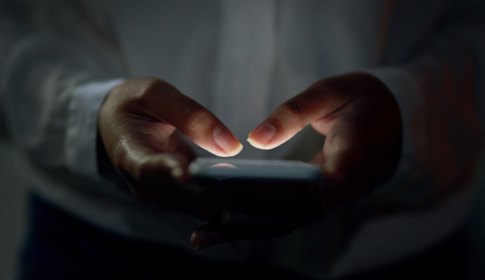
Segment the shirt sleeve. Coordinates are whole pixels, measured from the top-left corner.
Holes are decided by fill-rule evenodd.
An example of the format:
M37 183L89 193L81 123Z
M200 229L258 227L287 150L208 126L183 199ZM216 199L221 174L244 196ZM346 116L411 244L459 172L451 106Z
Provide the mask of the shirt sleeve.
M92 178L98 178L98 170L96 152L97 122L98 112L102 103L106 96L111 90L115 86L123 82L122 78L101 82L92 82L78 86L74 89L69 103L68 118L65 141L66 157L66 162L69 169Z
M461 4L453 6L440 25L416 55L396 65L384 66L365 71L381 80L393 94L400 108L403 124L403 137L402 152L398 168L391 180L374 194L374 213L404 212L410 207L414 209L427 209L432 205L444 200L451 194L461 191L469 191L476 163L479 158L485 135L485 49L485 8L483 2L473 1L456 2Z
M28 154L33 163L49 169L64 170L96 180L100 179L97 169L96 153L97 113L105 97L113 87L122 82L125 74L122 69L118 49L111 39L109 32L100 24L79 11L79 7L69 6L70 0L64 4L42 6L43 12L38 14L35 8L12 4L4 6L22 11L16 15L14 26L25 26L24 31L14 40L0 47L5 50L5 58L2 62L2 92L4 103L7 132L13 142ZM45 16L40 23L35 20L41 14ZM58 15L70 15L67 18ZM69 24L62 22L68 20Z
M6 59L9 46L15 41L25 34L25 29L18 17L14 9L4 0L0 0L0 39L1 37L0 46L0 67ZM5 108L5 97L2 90L0 92L0 140L4 140L4 141L8 139L5 116L4 112ZM1 75L0 78L1 81Z

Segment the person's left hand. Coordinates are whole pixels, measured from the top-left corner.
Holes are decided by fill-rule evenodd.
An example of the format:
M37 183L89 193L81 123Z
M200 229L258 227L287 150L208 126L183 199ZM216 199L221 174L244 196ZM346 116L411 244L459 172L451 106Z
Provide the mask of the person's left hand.
M398 106L390 91L376 77L363 73L352 73L318 81L302 93L289 100L280 106L250 134L248 140L254 147L262 149L272 149L282 144L291 138L306 125L311 124L315 130L327 137L322 152L318 153L311 163L320 165L325 179L323 188L310 189L308 195L299 197L284 203L268 203L267 207L251 208L227 209L222 215L223 224L208 224L201 227L193 233L191 241L194 248L201 249L221 243L239 240L246 240L285 236L297 228L316 222L338 205L356 195L373 189L379 184L376 179L388 177L396 165L399 154L401 139L401 119Z

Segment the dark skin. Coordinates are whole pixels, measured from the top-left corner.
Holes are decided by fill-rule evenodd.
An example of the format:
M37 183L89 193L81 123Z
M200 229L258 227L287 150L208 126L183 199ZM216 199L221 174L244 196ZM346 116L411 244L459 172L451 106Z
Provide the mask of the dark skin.
M100 110L98 120L100 134L108 155L114 166L130 186L133 194L142 201L156 203L164 209L184 213L212 222L196 230L190 240L196 250L227 242L285 236L300 227L316 222L338 205L361 192L372 189L372 178L382 173L400 142L401 136L401 119L398 106L389 90L373 76L363 73L351 73L318 81L303 92L281 105L265 120L249 134L248 141L256 148L271 149L283 144L309 123L318 132L327 136L323 149L313 158L312 163L319 165L326 180L325 189L309 188L308 195L287 197L284 204L268 202L266 206L254 208L239 204L231 204L229 199L221 199L198 189L191 184L187 169L188 165L196 156L176 131L181 132L196 144L218 156L233 156L241 150L242 146L232 134L212 113L165 82L155 78L140 78L130 79L113 89Z
M195 158L194 152L182 138L179 132L184 134L197 144L218 156L231 156L237 154L243 147L233 134L209 111L193 100L179 92L176 88L161 80L154 78L133 78L114 88L101 107L98 118L99 132L108 156L115 168L128 184L134 196L141 201L155 203L166 210L182 212L206 220L217 220L221 213L207 195L191 185L187 170L189 162Z

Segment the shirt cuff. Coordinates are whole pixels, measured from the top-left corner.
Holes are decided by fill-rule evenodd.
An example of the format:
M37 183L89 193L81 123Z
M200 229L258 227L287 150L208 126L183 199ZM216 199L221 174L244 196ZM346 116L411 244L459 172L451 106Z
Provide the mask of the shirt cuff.
M118 85L124 81L123 79L116 79L112 80L99 82L92 82L76 87L72 93L69 105L68 123L66 133L66 156L68 168L74 173L83 175L93 179L100 180L100 177L98 173L96 151L97 119L98 114L101 104L112 88Z
M421 89L415 76L405 69L403 68L384 67L362 71L365 73L372 75L381 81L390 91L392 93L398 104L400 111L402 123L402 143L401 156L395 174L406 173L412 166L415 162L415 149L412 138L413 128L413 122L415 122L415 117L421 103ZM398 176L393 176L390 181L396 180ZM386 189L385 185L390 186L393 184L385 184L381 190Z

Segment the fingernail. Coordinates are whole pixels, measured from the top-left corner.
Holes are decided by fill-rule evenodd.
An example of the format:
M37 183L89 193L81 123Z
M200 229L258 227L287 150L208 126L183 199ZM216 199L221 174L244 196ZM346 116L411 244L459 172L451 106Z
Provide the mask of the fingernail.
M236 155L241 151L243 147L242 145L226 128L222 126L219 126L214 129L213 134L213 138L216 143L227 155L231 156Z
M250 134L248 139L247 139L250 144L258 148L262 148L266 146L273 137L274 137L276 130L272 125L267 124L263 124L258 127Z

